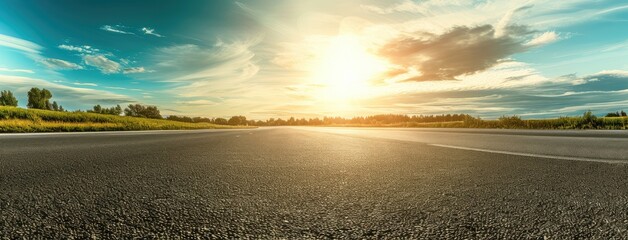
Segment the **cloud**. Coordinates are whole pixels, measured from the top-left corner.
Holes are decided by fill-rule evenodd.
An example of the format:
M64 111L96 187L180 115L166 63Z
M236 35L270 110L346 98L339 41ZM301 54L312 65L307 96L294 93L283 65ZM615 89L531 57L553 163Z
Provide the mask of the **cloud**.
M211 95L226 95L233 94L234 91L242 90L239 84L257 74L259 68L253 61L254 53L249 49L259 41L257 40L250 41L237 41L229 43L219 42L213 46L209 47L205 47L191 44L175 45L170 47L160 48L153 57L155 74L149 74L148 77L159 79L160 81L177 82L180 86L173 90L182 96L189 97L199 97Z
M145 68L143 67L133 67L129 68L125 68L123 71L124 74L142 73L146 72Z
M530 46L531 47L544 45L552 43L557 41L560 39L560 35L553 31L549 31L541 34L536 37L525 44L526 46Z
M58 59L48 58L46 58L39 61L44 64L47 67L52 69L69 70L83 69L83 67L77 64L69 62L64 60Z
M456 27L441 35L437 35L426 33L418 33L413 36L402 37L389 42L381 48L380 54L386 57L392 62L402 67L407 73L414 69L420 73L406 79L408 81L453 80L458 76L472 74L489 68L496 65L499 61L515 53L526 51L520 40L510 36L494 37L495 33L493 27L488 25L473 27Z
M35 54L39 54L42 48L41 46L32 42L18 38L1 34L0 35L0 46L8 47L11 48L25 52Z
M120 29L121 28L126 28L126 27L119 25L117 25L114 27L110 25L105 25L100 28L100 29L105 31L117 33L124 34L136 35L134 33L125 31Z
M93 83L85 83L77 82L73 82L72 84L80 86L98 86L97 84Z
M193 100L191 101L179 101L178 104L187 105L214 105L217 103L212 101L206 100Z
M0 71L5 72L13 72L26 73L30 73L30 74L34 73L34 71L27 69L16 69L4 68L0 68Z
M31 88L35 86L41 88L49 89L53 94L54 99L65 107L71 107L75 108L80 107L89 107L95 104L114 104L133 103L137 102L136 100L127 96L104 91L85 88L67 86L60 84L51 82L41 79L25 77L0 75L0 85L10 89L14 89L18 92L26 92Z
M103 55L84 55L83 58L84 63L91 66L98 68L103 74L109 74L116 73L120 72L121 65L118 63L109 59Z
M247 14L251 18L256 21L263 26L269 29L282 34L286 35L290 35L294 33L294 29L290 27L281 21L280 21L275 18L261 12L253 9L241 2L236 1L235 4Z
M628 78L628 71L622 70L603 70L598 73L591 75L592 77L601 76L612 76L624 78Z
M368 11L380 14L389 14L398 12L417 13L428 13L432 11L432 9L439 9L446 6L459 5L465 4L460 1L451 1L429 0L419 2L415 2L410 0L405 0L401 2L389 7L380 7L372 5L361 5L361 9L362 8Z
M524 5L526 6L519 7L509 11L502 17L495 27L495 37L499 38L505 35L507 31L513 17L515 13L529 9L533 7L533 5Z
M396 112L410 114L421 114L466 113L485 118L496 118L503 115L517 115L529 118L568 116L580 115L587 110L593 110L597 115L619 110L628 103L628 72L619 70L605 71L581 77L571 75L550 79L538 79L538 75L526 71L522 68L514 67L518 64L508 63L500 70L502 63L488 71L461 81L440 82L432 85L449 85L426 89L431 85L426 82L412 82L400 83L402 91L373 98L359 103L369 111ZM509 76L528 76L520 80L508 81ZM500 71L505 72L492 76L487 74ZM485 80L490 80L489 84L479 84ZM467 82L476 82L472 84Z
M152 35L158 37L164 37L164 36L159 34L155 32L155 30L150 28L144 27L141 30L145 33L143 34Z
M82 46L78 46L68 45L63 44L58 46L58 48L65 50L79 52L79 53L83 53L92 54L99 51L99 49L92 48L91 46L86 45Z

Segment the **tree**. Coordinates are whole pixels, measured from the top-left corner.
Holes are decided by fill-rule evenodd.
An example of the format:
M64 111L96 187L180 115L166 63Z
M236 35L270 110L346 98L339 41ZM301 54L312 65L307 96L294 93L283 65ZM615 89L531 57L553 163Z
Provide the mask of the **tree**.
M46 89L32 88L31 89L28 93L28 102L27 107L29 108L42 109L51 109L51 105L49 101L52 96L51 92Z
M18 102L11 91L5 90L0 92L0 106L17 106Z
M246 125L247 123L246 117L244 116L232 116L228 121L228 125Z
M110 113L113 115L118 115L122 114L123 111L120 105L118 103L115 108L111 108L113 109L113 112Z
M139 117L150 118L161 119L162 117L159 110L158 110L156 106L145 106L138 104L130 104L124 111L124 112L126 116Z
M52 106L52 110L57 111L59 111L59 106L56 101L53 101Z
M622 117L627 117L627 116L626 112L622 110L620 113Z
M214 118L214 123L220 125L226 125L228 124L228 120L224 118L216 118L215 120Z
M92 112L97 113L102 113L102 109L101 105L97 104L99 105L95 105L93 108ZM90 110L87 111L90 112Z
M606 117L620 117L620 113L618 112L613 112L606 114L605 118Z

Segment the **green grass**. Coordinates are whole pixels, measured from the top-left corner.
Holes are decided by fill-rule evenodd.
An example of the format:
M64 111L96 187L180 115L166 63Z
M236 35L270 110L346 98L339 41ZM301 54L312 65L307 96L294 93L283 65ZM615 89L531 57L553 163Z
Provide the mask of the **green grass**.
M143 130L167 130L200 129L235 128L242 128L242 127L218 125L207 123L188 123L157 119L152 119L109 115L81 112L61 112L33 109L25 109L13 107L0 106L0 132L8 133L21 132L70 132L93 131L120 131Z
M584 115L581 117L563 117L552 119L537 119L523 120L516 116L509 117L505 116L495 120L486 120L475 118L470 118L463 121L422 123L410 122L387 124L342 124L324 125L322 126L343 127L393 127L438 128L485 128L508 129L595 129L618 130L624 130L628 129L628 117L604 117L600 118Z
M246 126L229 126L206 123L189 123L158 119L152 119L109 115L81 112L61 112L33 109L25 109L13 107L0 106L0 132L59 132L104 131L153 130L209 129L224 128L242 128ZM387 124L352 124L324 125L325 126L350 127L406 127L429 128L491 128L514 129L606 129L623 130L628 129L628 117L608 117L598 118L589 113L585 113L582 117L563 117L552 119L537 119L523 120L516 116L505 116L495 120L486 120L470 117L463 121L422 123L410 122Z

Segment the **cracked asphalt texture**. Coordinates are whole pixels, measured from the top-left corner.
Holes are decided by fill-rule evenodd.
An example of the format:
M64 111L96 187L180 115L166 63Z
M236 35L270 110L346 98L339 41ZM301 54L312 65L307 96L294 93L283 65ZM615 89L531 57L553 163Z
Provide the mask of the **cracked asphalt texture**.
M415 142L316 132L297 128L265 128L241 130L21 135L0 135L0 239L28 238L195 238L299 238L328 238L501 239L620 239L628 237L628 164L595 163L517 156L443 148ZM482 141L484 135L477 134L477 141Z

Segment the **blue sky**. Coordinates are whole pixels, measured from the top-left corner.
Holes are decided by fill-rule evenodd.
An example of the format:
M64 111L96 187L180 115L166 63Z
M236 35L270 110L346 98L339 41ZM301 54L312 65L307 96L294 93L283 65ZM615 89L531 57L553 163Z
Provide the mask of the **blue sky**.
M414 114L467 113L488 118L515 114L530 118L578 115L589 109L599 114L628 108L628 4L623 1L546 0L508 1L415 1L407 0L287 1L55 1L7 0L0 3L0 90L14 90L22 107L26 105L26 92L32 87L48 88L53 92L53 98L67 109L87 109L96 104L106 105L137 103L159 106L163 114L214 117L244 115L254 119L289 117L349 116L388 113Z

